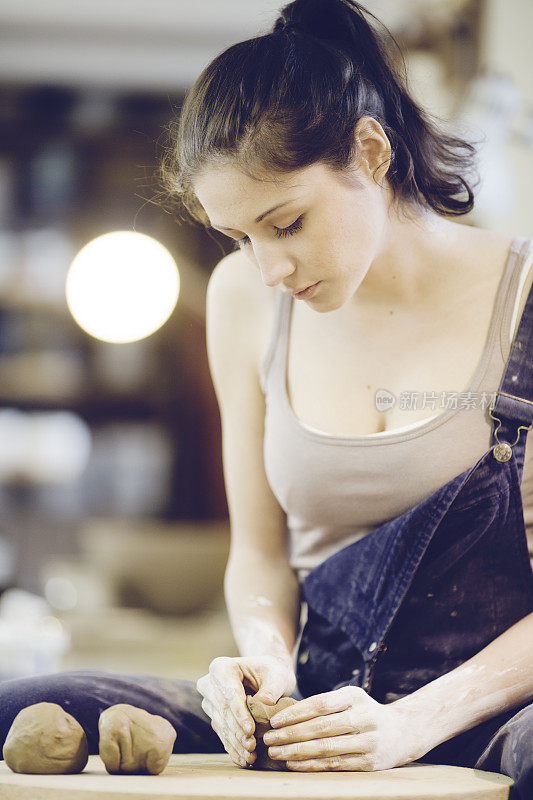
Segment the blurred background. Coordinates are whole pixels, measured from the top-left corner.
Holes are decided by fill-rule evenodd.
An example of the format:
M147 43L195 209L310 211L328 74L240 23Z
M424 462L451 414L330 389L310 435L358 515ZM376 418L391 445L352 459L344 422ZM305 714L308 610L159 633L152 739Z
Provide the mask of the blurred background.
M0 0L0 678L73 668L99 668L198 679L215 656L237 654L223 604L222 581L230 540L222 470L220 419L208 368L205 339L205 291L211 269L229 248L221 236L184 222L177 210L161 206L156 174L168 122L178 111L185 92L211 58L229 44L268 29L280 4L271 0L90 0ZM527 0L368 0L366 6L386 24L404 50L411 93L450 129L479 142L480 187L475 211L460 221L516 235L533 236L530 189L533 160L533 99L530 33L533 27L533 4Z

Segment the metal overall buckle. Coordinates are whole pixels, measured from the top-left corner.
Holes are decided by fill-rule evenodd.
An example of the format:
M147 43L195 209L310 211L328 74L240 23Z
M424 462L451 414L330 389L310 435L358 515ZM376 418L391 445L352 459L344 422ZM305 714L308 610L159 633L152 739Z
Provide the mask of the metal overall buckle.
M492 411L494 410L495 399L492 399L489 406L489 414L491 418L499 423L494 433L495 438L497 442L493 449L493 455L496 460L501 463L508 461L511 457L512 453L512 448L519 440L521 430L530 430L533 426L533 425L525 426L522 425L518 427L516 440L511 444L505 441L500 442L498 438L498 432L502 424L501 420L493 415ZM505 395L506 396L533 405L533 402L524 398L517 397L504 392L496 392L495 394Z

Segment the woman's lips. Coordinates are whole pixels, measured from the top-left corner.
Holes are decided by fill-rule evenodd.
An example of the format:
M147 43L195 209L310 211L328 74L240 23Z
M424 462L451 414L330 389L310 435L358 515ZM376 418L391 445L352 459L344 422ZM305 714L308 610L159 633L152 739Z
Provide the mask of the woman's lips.
M308 299L313 296L319 285L320 281L319 281L306 289L299 293L294 294L293 296L298 299Z

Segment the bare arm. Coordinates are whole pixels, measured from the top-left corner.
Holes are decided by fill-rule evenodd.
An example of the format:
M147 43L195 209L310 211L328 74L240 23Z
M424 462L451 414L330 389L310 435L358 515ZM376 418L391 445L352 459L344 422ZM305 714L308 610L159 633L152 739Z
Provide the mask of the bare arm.
M234 634L240 653L244 656L275 655L292 664L292 653L296 640L296 635L299 616L299 587L293 572L287 565L286 559L265 559L253 552L239 552L230 558L226 572L225 585L226 602Z
M260 386L257 362L258 342L258 321L264 313L267 290L242 254L235 252L217 265L210 279L207 296L207 343L210 368L220 410L222 426L224 475L230 515L231 547L225 579L225 598L235 638L242 656L277 655L289 662L296 638L299 616L299 585L287 559L286 526L285 514L268 485L263 464L263 446L265 403Z
M411 758L417 758L442 742L502 712L525 703L533 698L533 612L511 627L473 657L455 669L392 704L402 716L424 731L423 752L413 754Z

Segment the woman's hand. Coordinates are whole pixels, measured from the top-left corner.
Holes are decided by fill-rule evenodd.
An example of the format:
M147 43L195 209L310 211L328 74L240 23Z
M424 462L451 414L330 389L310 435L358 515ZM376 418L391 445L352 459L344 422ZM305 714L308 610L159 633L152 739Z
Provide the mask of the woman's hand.
M420 738L422 731L417 734L414 725L409 725L394 704L379 704L360 687L346 686L336 690L316 695L302 700L272 717L271 724L276 730L268 731L263 738L271 758L286 761L289 769L299 771L353 770L368 771L387 769L407 763L422 755Z
M243 767L254 763L256 742L254 737L255 723L246 705L245 685L254 690L254 695L264 703L274 705L281 697L292 693L296 685L295 673L291 662L278 656L262 656L255 657L218 657L211 662L209 672L198 680L196 685L198 690L203 697L202 708L211 719L211 726L221 740L227 752L235 763Z

